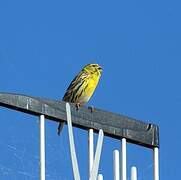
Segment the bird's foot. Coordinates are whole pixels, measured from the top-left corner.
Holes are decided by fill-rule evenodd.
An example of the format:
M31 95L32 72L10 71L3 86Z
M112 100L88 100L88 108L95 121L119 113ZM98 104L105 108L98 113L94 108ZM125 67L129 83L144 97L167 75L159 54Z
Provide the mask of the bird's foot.
M76 110L79 110L80 106L80 103L76 103L75 106L76 106Z
M90 112L93 113L94 109L94 107L92 106L88 106L88 109L90 109Z

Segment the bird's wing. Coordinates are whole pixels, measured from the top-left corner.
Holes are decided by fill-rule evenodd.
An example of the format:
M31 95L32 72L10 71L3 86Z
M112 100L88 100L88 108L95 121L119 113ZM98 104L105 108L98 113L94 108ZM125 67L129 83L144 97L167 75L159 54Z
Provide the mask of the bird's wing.
M80 72L72 81L67 89L65 94L63 98L63 101L70 102L74 103L75 101L76 92L82 87L83 84L83 82L85 87L88 83L88 80L90 75L88 73L84 72Z

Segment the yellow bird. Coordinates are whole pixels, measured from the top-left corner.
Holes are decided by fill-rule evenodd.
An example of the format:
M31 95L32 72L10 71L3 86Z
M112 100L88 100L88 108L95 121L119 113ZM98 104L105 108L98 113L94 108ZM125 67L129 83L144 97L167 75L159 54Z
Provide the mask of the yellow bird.
M73 80L66 91L66 92L62 100L66 102L74 103L77 107L78 108L88 102L91 97L93 94L101 76L102 72L102 68L97 64L89 64L85 66L84 66L82 70L79 73ZM60 122L58 128L58 135L59 135L63 127L64 123L62 122Z

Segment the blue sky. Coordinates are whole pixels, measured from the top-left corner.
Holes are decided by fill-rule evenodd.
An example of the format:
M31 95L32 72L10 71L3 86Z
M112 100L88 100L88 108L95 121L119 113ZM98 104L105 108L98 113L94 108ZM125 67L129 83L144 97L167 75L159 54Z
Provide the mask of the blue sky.
M104 71L99 85L89 104L96 107L160 125L160 175L163 180L179 179L181 142L180 141L180 125L181 87L180 83L181 71L181 29L180 20L181 16L180 7L181 3L177 0L144 1L140 0L118 1L57 1L38 1L8 0L0 2L0 37L1 87L0 92L12 92L55 99L61 99L67 87L72 79L86 63L97 62L103 67ZM0 179L16 180L36 180L39 176L38 162L39 158L39 143L38 118L2 108L0 108L0 125ZM56 133L57 123L47 120L46 125L46 150L47 180L66 180L73 179L68 143L67 126L63 130L62 136L58 137ZM130 167L134 165L138 166L138 174L139 180L152 180L152 150L128 144L128 180L130 176ZM120 142L109 138L105 138L100 168L105 180L113 179L112 168L112 151L120 146ZM79 165L82 179L87 179L87 132L82 130L74 129Z

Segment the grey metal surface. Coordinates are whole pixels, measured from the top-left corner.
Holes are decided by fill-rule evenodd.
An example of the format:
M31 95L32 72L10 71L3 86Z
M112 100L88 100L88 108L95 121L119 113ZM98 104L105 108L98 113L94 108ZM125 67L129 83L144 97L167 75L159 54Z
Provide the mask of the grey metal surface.
M103 130L105 135L115 138L120 139L124 137L126 138L128 142L134 143L140 145L150 148L159 147L159 130L158 126L153 124L147 123L125 116L105 111L98 109L94 108L92 113L88 107L81 107L78 111L72 103L71 108L72 120L73 126L75 126L87 130L91 128L98 132L101 128ZM8 93L0 93L0 106L6 107L12 109L26 113L34 115L39 115L43 114L48 119L53 120L58 122L63 121L67 122L66 115L65 102L61 101L50 100L45 98L33 97L24 95Z

